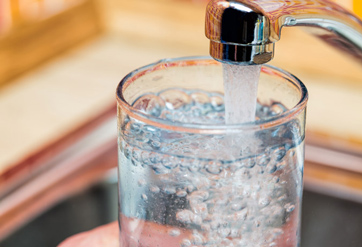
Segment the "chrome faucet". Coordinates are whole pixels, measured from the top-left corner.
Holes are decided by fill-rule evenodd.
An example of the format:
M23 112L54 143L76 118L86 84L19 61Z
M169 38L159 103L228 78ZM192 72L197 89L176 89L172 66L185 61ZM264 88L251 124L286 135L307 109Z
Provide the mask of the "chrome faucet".
M206 14L206 35L210 40L210 55L217 60L224 62L245 65L249 65L262 64L270 61L274 56L274 44L280 39L282 27L302 26L311 27L307 29L321 39L336 48L348 53L362 62L362 22L355 16L351 13L335 3L328 0L213 0L208 3Z

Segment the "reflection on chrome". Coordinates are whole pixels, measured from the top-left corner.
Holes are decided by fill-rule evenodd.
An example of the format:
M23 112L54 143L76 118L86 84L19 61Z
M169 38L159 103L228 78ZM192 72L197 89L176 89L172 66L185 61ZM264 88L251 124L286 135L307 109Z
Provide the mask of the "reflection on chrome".
M298 1L292 0L288 1L276 0L237 0L233 1L223 0L211 0L207 7L206 16L206 35L210 40L210 55L220 61L247 65L262 64L270 61L274 55L274 43L280 39L281 31L281 27L300 26L314 27L309 29L313 34L334 47L347 53L362 61L362 22L354 15L340 6L332 2L323 0L306 0Z

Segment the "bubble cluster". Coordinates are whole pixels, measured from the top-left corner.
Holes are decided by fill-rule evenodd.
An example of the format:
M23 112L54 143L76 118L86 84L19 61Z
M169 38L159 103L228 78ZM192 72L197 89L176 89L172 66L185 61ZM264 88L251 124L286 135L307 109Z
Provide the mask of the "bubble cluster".
M191 246L225 246L264 247L277 246L285 231L283 227L298 206L301 186L300 156L304 154L300 150L303 139L300 124L294 120L274 128L257 131L246 138L245 135L211 135L183 133L147 125L127 116L120 124L120 178L128 187L121 196L125 206L122 213L130 217L142 217L153 222L170 226L167 235L178 238L186 228L189 233L186 237L182 236L180 246L186 247ZM169 89L156 94L147 94L139 97L132 106L147 114L175 122L223 124L224 120L224 108L223 95L218 93L210 93L197 90ZM274 102L269 106L258 104L256 116L260 120L280 114L287 110L282 104Z

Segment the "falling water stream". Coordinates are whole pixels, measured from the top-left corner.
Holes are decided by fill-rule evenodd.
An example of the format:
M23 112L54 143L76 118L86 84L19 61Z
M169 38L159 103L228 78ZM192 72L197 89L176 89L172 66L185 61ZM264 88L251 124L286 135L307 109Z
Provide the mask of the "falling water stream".
M229 64L223 64L224 90L225 114L225 118L226 124L236 124L254 121L255 119L257 96L258 83L261 69L261 65L249 66L244 66Z

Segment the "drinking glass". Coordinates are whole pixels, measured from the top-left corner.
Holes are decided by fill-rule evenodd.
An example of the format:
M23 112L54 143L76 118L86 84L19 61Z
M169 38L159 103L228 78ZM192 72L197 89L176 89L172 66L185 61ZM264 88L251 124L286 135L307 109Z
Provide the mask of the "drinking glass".
M145 246L152 247L197 246L294 247L299 245L300 213L302 194L302 180L304 156L305 120L308 93L302 82L292 75L275 67L266 65L262 67L259 83L256 116L255 121L241 124L226 125L224 117L223 73L222 64L208 57L190 57L163 60L136 70L127 75L120 83L117 89L118 114L119 172L119 211L120 243L122 247Z

